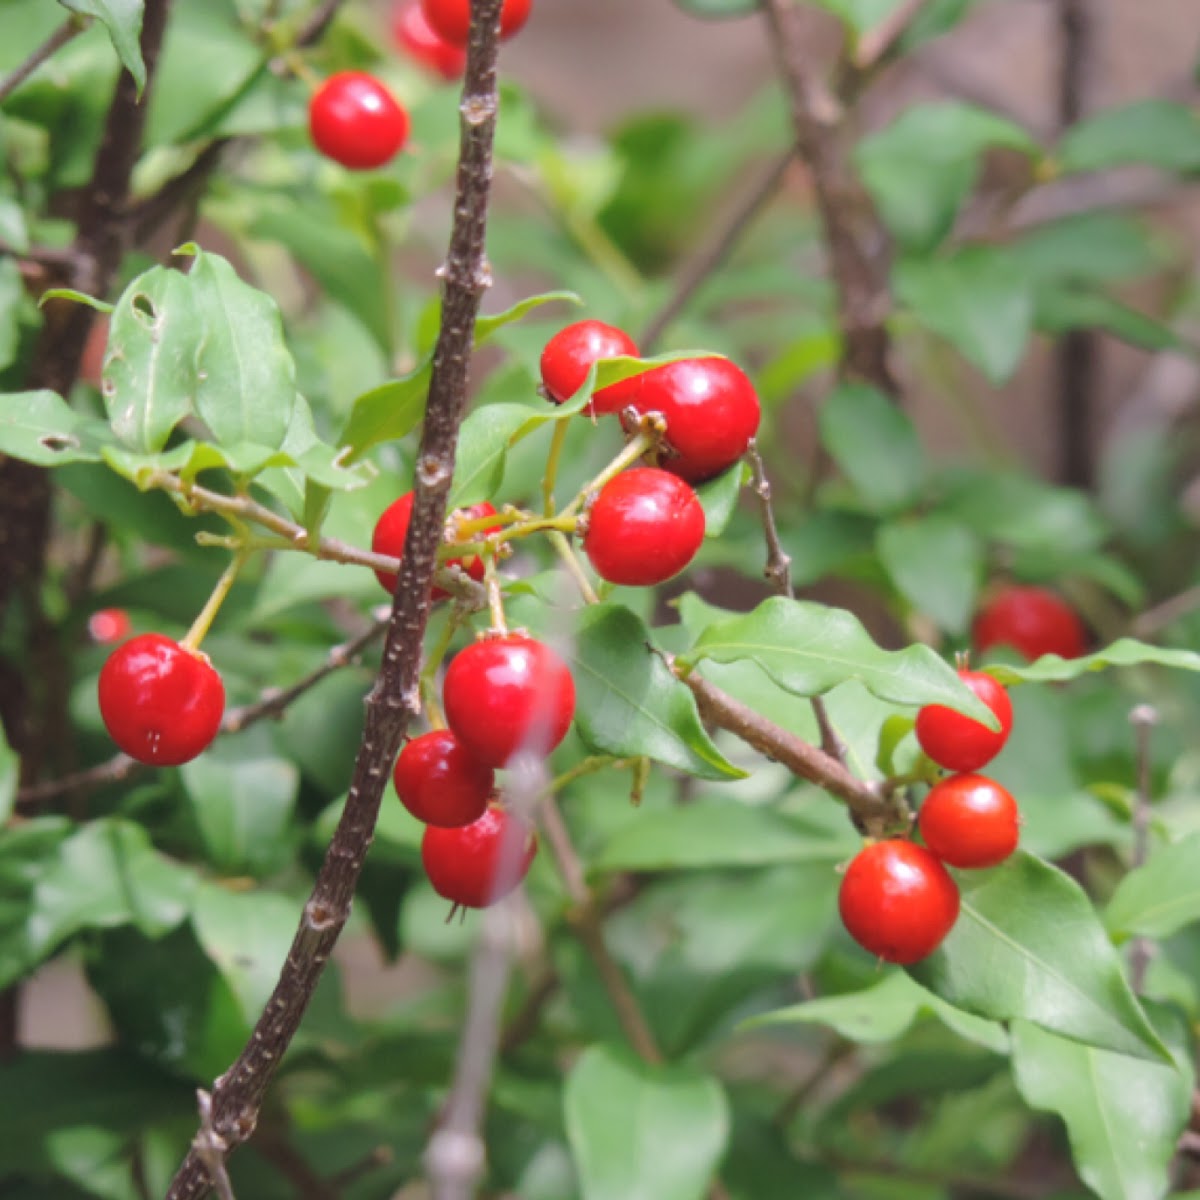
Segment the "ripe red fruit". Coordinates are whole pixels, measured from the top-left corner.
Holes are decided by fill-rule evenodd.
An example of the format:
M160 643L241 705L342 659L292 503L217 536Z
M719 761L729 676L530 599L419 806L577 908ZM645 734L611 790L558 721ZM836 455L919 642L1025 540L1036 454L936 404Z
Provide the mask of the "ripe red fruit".
M408 742L401 751L394 768L393 780L400 800L415 817L429 825L451 828L465 826L477 820L485 811L494 786L494 772L470 755L449 730L439 730L424 734Z
M466 54L464 49L445 40L430 24L418 0L407 0L392 9L392 33L397 46L419 64L448 81L461 77L465 70Z
M197 757L212 741L218 732L226 699L220 676L203 653L187 649L164 635L150 633L131 638L110 655L100 673L98 691L100 712L109 733L121 750L142 763L161 766L179 765Z
M495 903L515 889L526 877L537 850L537 834L528 822L493 803L470 825L451 829L429 826L424 833L421 848L422 861L427 875L436 892L456 905L473 908L483 908Z
M397 558L402 556L413 504L413 493L409 492L394 501L379 517L372 535L372 551ZM453 557L446 563L458 563L472 579L482 580L484 576L484 563L477 555ZM455 512L459 520L466 521L497 514L491 503L482 502ZM375 574L381 585L390 594L394 593L397 580L396 574L376 569ZM433 600L445 598L451 593L435 585L430 593ZM472 536L471 540L481 540L486 534L487 530ZM498 524L487 528L499 528Z
M911 964L932 953L952 929L960 908L959 889L941 862L931 851L908 841L896 839L869 844L855 857L842 878L839 893L839 913L848 932L865 949L889 963Z
M569 668L549 646L521 634L507 634L478 641L460 652L451 663L444 680L443 697L447 722L459 740L476 759L491 767L503 767L513 754L521 750L546 755L564 739L574 715L575 691Z
M977 770L996 756L1004 746L1011 731L1013 719L1011 702L1004 687L988 674L962 669L959 673L960 678L995 714L1000 723L999 731L992 731L983 724L952 709L939 705L927 705L918 712L915 727L916 737L923 750L937 764L952 771L967 772Z
M583 320L567 326L551 337L544 348L540 360L541 378L547 396L552 402L560 404L571 398L584 382L593 363L601 359L624 356L637 357L639 353L636 343L624 331L596 320ZM638 378L634 377L595 391L586 411L598 414L618 412L636 398Z
M662 462L663 467L689 481L698 483L720 474L741 457L759 428L760 406L754 387L744 372L728 359L717 357L678 360L640 375L634 405L640 413L660 412L667 422L666 440L675 453Z
M408 137L410 123L408 115L379 80L365 72L347 71L333 74L315 90L310 100L309 111L310 134L315 145L326 156L351 169L372 169L387 163L404 145Z
M132 626L127 612L120 608L106 608L95 611L88 619L88 633L92 641L98 644L112 644L120 642L129 636Z
M421 0L421 6L430 26L447 41L455 45L466 47L469 38L470 20L470 0ZM533 0L504 0L500 24L500 37L505 40L518 32L529 18Z
M995 781L977 774L958 774L941 781L932 788L921 807L918 818L921 835L929 849L939 858L953 866L963 868L982 868L996 865L1013 853L1019 841L1019 812L1013 796Z
M595 570L604 579L617 584L645 586L661 583L682 571L698 551L705 534L705 513L692 487L677 476L655 468L633 468L618 475L604 485L591 508L582 544Z
M998 590L976 615L972 630L975 645L979 652L996 645L1010 645L1032 662L1045 654L1056 654L1065 659L1080 657L1086 652L1087 636L1081 620L1072 607L1054 592L1040 587L1014 585Z

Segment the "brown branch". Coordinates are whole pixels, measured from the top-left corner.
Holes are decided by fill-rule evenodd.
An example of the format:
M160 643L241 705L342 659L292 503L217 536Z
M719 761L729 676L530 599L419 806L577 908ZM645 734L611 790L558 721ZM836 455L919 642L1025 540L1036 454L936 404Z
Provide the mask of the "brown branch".
M474 330L481 298L490 281L484 246L497 106L496 53L500 0L480 0L474 5L473 25L461 111L461 138L449 254L441 273L444 284L441 325L433 359L431 384L417 464L412 515L400 565L380 675L367 701L363 732L346 803L278 981L250 1039L235 1063L213 1085L213 1128L232 1150L252 1135L266 1091L296 1031L350 911L352 899L373 833L389 771L411 718L419 709L419 673L432 584L454 470L458 433L465 411ZM209 1172L198 1156L191 1151L171 1184L167 1200L197 1200L210 1190Z
M0 104L5 101L36 69L87 28L89 23L87 19L74 15L63 22L58 28L0 83Z
M547 1003L557 992L561 983L560 975L552 968L546 968L532 983L519 1009L509 1021L501 1034L498 1051L503 1056L513 1053L537 1032L542 1013Z

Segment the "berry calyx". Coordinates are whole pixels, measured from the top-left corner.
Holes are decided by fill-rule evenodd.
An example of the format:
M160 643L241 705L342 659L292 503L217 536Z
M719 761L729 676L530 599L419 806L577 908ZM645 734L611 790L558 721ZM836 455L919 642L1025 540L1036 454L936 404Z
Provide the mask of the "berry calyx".
M312 140L320 152L350 169L372 169L384 165L403 147L408 137L410 122L407 113L378 79L365 72L345 71L330 76L314 91L309 104L309 124Z
M961 669L958 676L994 713L1000 724L999 730L993 731L980 722L943 705L928 705L920 709L916 718L915 731L918 742L929 758L942 767L955 772L972 772L990 762L1001 750L1009 737L1013 721L1012 705L1005 688L987 673Z
M418 0L406 0L393 8L391 25L393 37L398 47L420 65L449 82L460 78L465 70L466 54L463 48L446 40L431 26Z
M469 39L470 23L470 0L421 0L421 7L430 25L444 39L454 45L465 47ZM533 0L504 0L500 22L500 36L502 40L509 38L519 31L529 18Z
M625 356L637 357L639 352L636 344L630 336L620 329L597 320L585 320L568 325L550 338L543 350L540 361L541 380L548 399L557 405L569 400L583 384L593 364L602 359ZM597 390L592 396L586 411L597 414L618 412L636 397L638 376Z
M951 776L935 785L928 794L918 814L919 829L927 847L939 858L953 866L963 868L982 868L996 865L1011 855L1018 845L1020 822L1019 811L1013 796L998 783L984 776L970 773Z
M1065 659L1080 657L1087 652L1087 635L1079 616L1067 602L1050 590L1034 586L1012 585L1000 589L980 610L973 623L972 636L976 648L980 651L999 645L1011 646L1032 662L1045 654L1055 654Z
M635 586L655 585L673 577L687 566L702 544L705 532L705 512L692 487L678 476L656 468L632 468L614 477L602 488L590 510L583 546L594 568L602 578L613 583Z
M432 886L438 894L456 905L471 908L485 908L497 902L516 888L526 878L537 849L537 835L531 824L496 804L491 804L477 820L466 826L450 829L430 825L425 831L421 847L422 863Z
M121 750L141 763L159 766L180 765L198 756L216 737L224 710L225 694L221 678L206 656L158 633L137 635L113 651L100 672L98 691L100 712L111 737Z
M128 613L123 608L105 608L92 613L87 622L88 634L92 641L98 644L113 644L121 642L129 636L132 626Z
M401 559L411 517L414 495L411 491L398 498L379 516L372 537L372 551ZM482 580L485 572L483 560L476 555L449 558L446 565L457 564L473 579ZM465 521L496 515L496 509L488 502L481 503L456 511L456 518ZM376 570L375 574L382 587L390 594L394 593L398 576L394 573ZM451 593L435 585L430 593L433 600L443 599ZM475 535L472 540L482 539L486 534L487 530ZM499 524L487 528L499 528Z
M486 810L494 785L494 771L473 758L449 730L437 730L410 740L402 749L394 768L393 781L400 800L412 815L429 825L450 828L462 827L478 820Z
M508 634L482 639L461 651L451 663L444 680L443 699L447 722L456 737L478 761L492 767L503 767L518 750L546 756L563 740L574 717L575 687L568 667L549 646L521 634Z
M757 394L747 375L730 360L716 357L677 360L641 374L634 406L641 414L657 411L666 419L666 441L673 452L663 459L661 466L691 482L701 482L722 473L743 455L759 427L761 412Z
M868 845L854 858L841 880L838 903L840 916L849 934L866 950L889 963L910 964L925 958L937 948L953 927L960 909L959 889L939 859L929 850L906 840L892 839Z

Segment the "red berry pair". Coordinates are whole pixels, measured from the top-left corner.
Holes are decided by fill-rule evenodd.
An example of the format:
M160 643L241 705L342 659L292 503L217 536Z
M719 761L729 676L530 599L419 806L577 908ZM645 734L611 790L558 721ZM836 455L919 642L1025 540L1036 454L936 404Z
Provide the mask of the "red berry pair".
M348 168L358 170L378 168L390 161L407 143L410 126L408 113L377 78L365 72L345 71L330 76L312 94L309 106L309 128L313 142L321 153Z
M420 0L421 8L428 23L442 39L455 46L466 47L469 38L471 10L469 0ZM500 36L502 40L510 38L522 28L530 16L533 0L504 0L500 20Z
M431 25L419 0L405 0L392 10L392 31L395 43L420 65L449 82L461 77L466 66L466 53L463 47L448 41Z

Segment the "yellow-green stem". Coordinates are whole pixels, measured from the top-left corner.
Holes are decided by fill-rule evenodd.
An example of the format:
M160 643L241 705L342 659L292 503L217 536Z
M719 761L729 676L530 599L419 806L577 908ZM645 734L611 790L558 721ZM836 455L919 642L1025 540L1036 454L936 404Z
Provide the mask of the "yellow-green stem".
M544 516L552 517L555 509L554 490L556 484L558 468L568 429L569 422L565 419L556 422L542 482L543 508Z
M579 778L598 772L607 768L622 769L628 768L640 760L629 758L617 758L605 755L588 756L571 769L554 778L546 790L546 794L556 794Z
M491 618L491 629L500 634L508 634L508 629L503 608L501 587L497 569L496 559L494 555L488 555L485 559L485 577L484 581Z
M575 514L583 504L589 495L598 490L606 483L634 463L657 444L657 439L653 434L646 432L639 432L609 464L579 492L577 496L560 512L561 519Z
M550 534L551 544L571 575L586 603L590 605L598 604L600 601L585 573L568 539L561 532L555 531Z
M208 600L180 644L186 649L194 651L199 649L200 645L207 634L220 608L232 587L241 568L250 552L243 547L237 551L219 580Z

